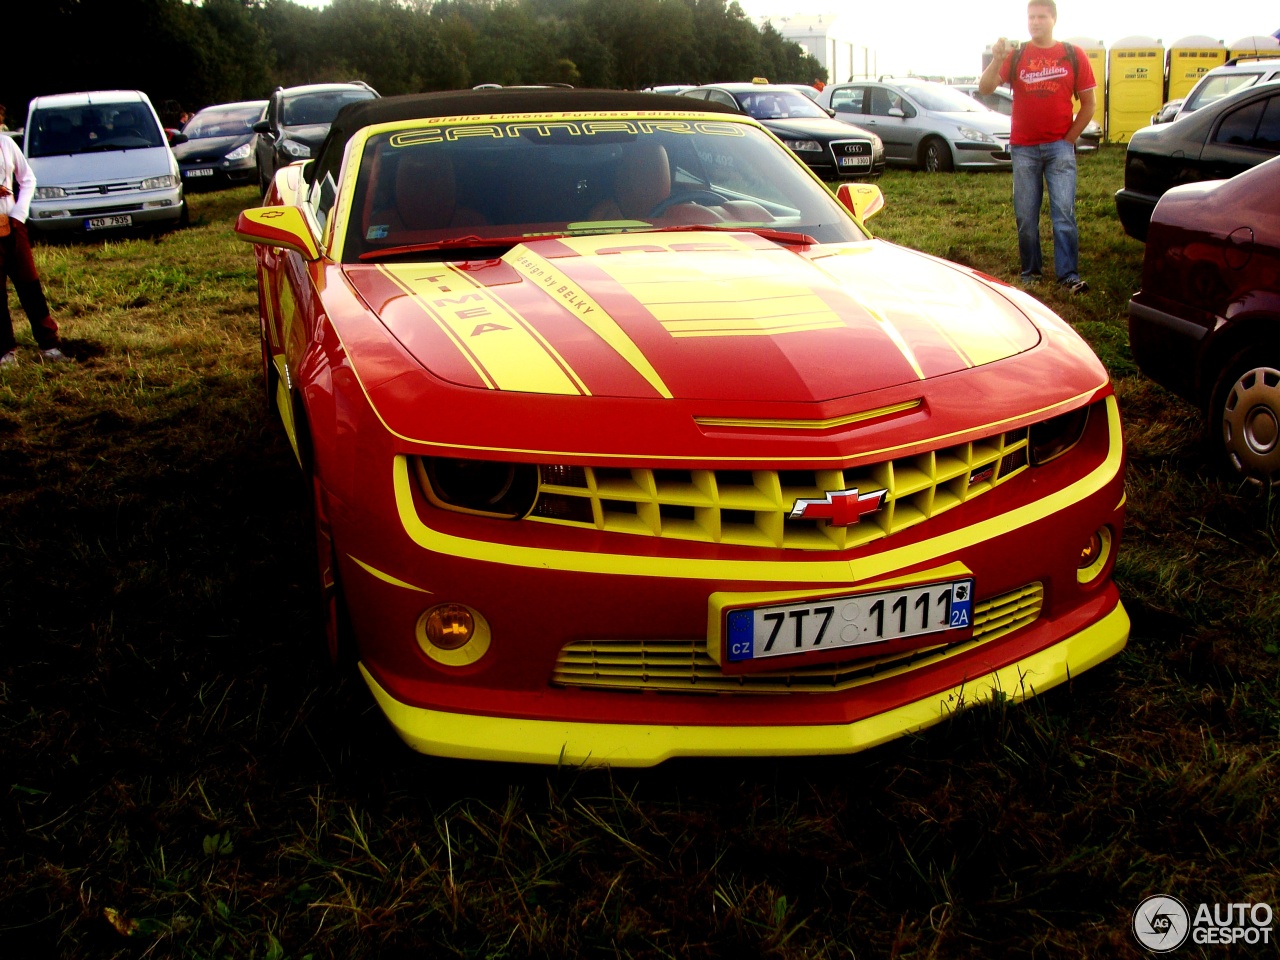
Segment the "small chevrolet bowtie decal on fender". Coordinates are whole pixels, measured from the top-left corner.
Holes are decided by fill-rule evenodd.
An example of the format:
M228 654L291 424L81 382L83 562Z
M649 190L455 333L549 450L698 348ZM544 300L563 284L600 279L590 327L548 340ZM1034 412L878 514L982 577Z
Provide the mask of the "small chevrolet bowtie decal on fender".
M850 526L857 523L861 517L874 513L879 510L888 491L881 489L860 495L857 487L849 490L830 492L822 499L797 499L790 514L790 519L826 519L833 526Z

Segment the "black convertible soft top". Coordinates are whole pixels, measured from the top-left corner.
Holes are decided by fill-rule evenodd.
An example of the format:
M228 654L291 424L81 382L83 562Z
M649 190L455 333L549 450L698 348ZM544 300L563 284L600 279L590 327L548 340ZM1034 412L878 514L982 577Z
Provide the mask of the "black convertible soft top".
M626 91L575 89L559 87L512 87L495 89L448 91L401 95L353 102L343 107L336 116L318 155L321 159L308 171L329 170L336 176L347 141L365 126L403 120L497 114L521 114L596 111L638 112L643 111L709 112L736 114L740 112L724 105L683 96Z

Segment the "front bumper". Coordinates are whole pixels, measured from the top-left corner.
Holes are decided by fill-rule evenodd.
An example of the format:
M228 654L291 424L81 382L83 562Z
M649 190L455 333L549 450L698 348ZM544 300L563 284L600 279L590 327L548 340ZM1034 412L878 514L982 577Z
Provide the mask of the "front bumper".
M213 189L257 182L257 169L253 155L242 161L198 162L187 164L180 164L180 172L183 183L187 189Z
M674 757L705 756L753 757L848 754L933 726L963 709L1004 696L1014 703L1049 690L1121 651L1128 640L1130 620L1118 601L1103 618L1066 639L1017 662L976 677L948 689L860 720L840 724L781 726L750 726L575 723L452 713L407 705L393 698L361 664L361 674L397 734L413 749L432 755L506 762L563 763L578 765L651 766Z
M183 186L163 190L119 192L91 201L83 196L32 201L28 225L40 232L91 232L88 225L91 220L128 215L131 227L178 223L181 219L184 207Z
M994 144L987 142L959 141L954 143L954 165L956 169L964 170L985 169L1006 169L1012 166L1011 155L1006 144Z
M372 523L336 525L341 575L368 685L398 734L412 747L432 754L530 762L650 764L679 755L804 755L855 751L939 721L952 711L1003 691L1016 699L1047 689L1121 649L1129 624L1109 575L1114 549L1104 573L1085 587L1077 584L1076 563L1084 537L1105 526L1118 538L1123 522L1122 446L1118 411L1113 396L1098 405L1105 427L1092 432L1083 460L1096 464L1082 476L1052 463L1021 491L1022 502L990 500L980 514L888 538L876 549L805 558L752 561L668 556L655 547L633 554L561 551L467 539L424 525L413 504L412 480L402 463L394 473L395 500L401 524L414 547L397 561ZM687 638L690 648L718 643L709 598L725 592L769 599L771 591L854 593L915 578L939 579L959 566L974 577L979 601L1037 582L1043 591L1044 607L1032 619L957 650L820 690L698 688L696 675L684 690L650 685L643 675L621 688L567 681L559 666L571 644L600 640L643 645L648 638ZM431 661L413 638L413 625L428 607L454 601L479 609L493 629L488 653L450 666ZM640 664L640 673L657 674L669 669L656 661Z

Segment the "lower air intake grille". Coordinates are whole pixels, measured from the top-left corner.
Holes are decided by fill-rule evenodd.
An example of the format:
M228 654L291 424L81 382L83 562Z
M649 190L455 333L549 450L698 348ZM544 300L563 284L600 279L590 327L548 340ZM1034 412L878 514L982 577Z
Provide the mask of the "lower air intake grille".
M844 690L912 670L973 649L1032 623L1039 617L1043 601L1043 586L1038 581L1015 591L976 604L973 637L955 643L937 645L884 657L798 667L746 675L726 676L706 652L706 640L613 640L581 641L566 645L560 653L552 679L555 684L577 687L705 693L823 693Z

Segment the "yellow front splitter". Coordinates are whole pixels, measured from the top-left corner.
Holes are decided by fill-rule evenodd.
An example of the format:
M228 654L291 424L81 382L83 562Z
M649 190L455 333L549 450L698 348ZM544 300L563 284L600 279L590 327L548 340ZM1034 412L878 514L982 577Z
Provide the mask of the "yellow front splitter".
M1118 653L1127 643L1131 621L1119 602L1111 613L1078 633L1020 661L934 695L849 724L745 726L615 724L519 719L444 712L411 706L395 700L360 663L361 673L389 722L409 746L429 755L506 762L584 765L651 766L677 756L797 756L853 753L934 725L963 708L989 701L999 693L1015 702L1042 693Z

